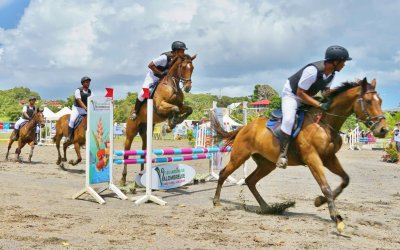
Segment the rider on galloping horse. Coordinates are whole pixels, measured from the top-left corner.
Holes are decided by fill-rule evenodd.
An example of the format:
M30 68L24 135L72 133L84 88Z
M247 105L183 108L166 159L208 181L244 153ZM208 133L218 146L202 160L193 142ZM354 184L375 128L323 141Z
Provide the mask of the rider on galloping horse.
M145 99L144 94L144 90L142 89L147 89L154 84L160 80L163 76L167 75L168 71L171 66L170 62L173 57L177 56L183 58L184 56L184 51L187 49L185 43L180 41L176 41L172 43L172 51L163 53L158 57L150 62L148 66L150 69L146 76L141 90L135 103L134 109L130 117L133 121L137 116L142 105Z
M301 102L320 108L325 111L329 108L329 103L322 103L313 98L319 91L322 91L324 95L328 93L336 71L340 71L345 66L345 62L351 59L347 50L340 46L331 46L327 48L325 55L325 60L309 63L289 78L284 86L282 94L282 111L283 115L281 128L282 136L280 139L280 154L276 166L284 169L287 165L287 156L286 156L292 130L294 125L297 108L299 107Z
M21 124L22 124L29 121L34 116L37 111L36 107L34 105L36 101L36 97L30 97L29 100L29 104L24 106L22 110L22 115L19 120L15 123L14 128L14 137L12 138L14 141L18 140L19 136L19 132Z
M74 124L79 115L86 115L87 113L87 100L90 95L91 97L91 91L89 88L91 81L90 77L85 76L80 79L82 80L81 81L82 87L76 89L74 95L74 102L68 125L68 138L66 138L66 142L71 141L72 141L73 134L74 130Z

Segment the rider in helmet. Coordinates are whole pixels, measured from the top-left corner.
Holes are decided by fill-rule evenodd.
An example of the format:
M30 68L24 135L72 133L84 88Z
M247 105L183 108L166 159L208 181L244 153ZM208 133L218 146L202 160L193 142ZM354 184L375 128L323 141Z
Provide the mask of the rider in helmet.
M277 167L286 168L287 164L287 156L286 156L290 138L294 124L296 112L301 102L308 104L312 106L321 108L323 111L327 111L329 107L329 103L322 103L313 98L320 90L325 94L329 93L330 87L335 75L335 72L340 72L345 65L345 62L351 59L347 50L340 46L335 45L327 48L325 55L325 60L323 60L307 64L296 73L287 79L282 92L282 110L283 116L281 128L282 135L280 138L280 154L277 163L276 162Z
M91 81L91 79L87 76L85 76L81 78L81 83L82 87L76 89L74 95L74 102L68 125L68 137L66 138L66 142L68 142L72 140L74 129L74 124L76 120L79 115L86 115L87 113L87 100L90 95L91 97L91 90L89 89Z
M157 82L168 73L169 68L171 67L170 63L172 58L177 56L183 58L184 56L184 51L187 50L186 44L180 41L174 41L171 46L172 51L161 54L160 56L153 60L148 64L149 70L146 76L141 90L138 95L138 99L136 101L133 112L130 116L130 119L134 120L139 112L140 108L145 100L144 93L143 89L147 89L155 83Z
M34 105L36 101L36 97L31 96L30 98L29 96L29 103L23 107L22 111L22 115L19 120L15 123L14 128L14 137L12 138L14 141L18 140L20 127L22 123L27 122L34 116L37 111L36 107Z

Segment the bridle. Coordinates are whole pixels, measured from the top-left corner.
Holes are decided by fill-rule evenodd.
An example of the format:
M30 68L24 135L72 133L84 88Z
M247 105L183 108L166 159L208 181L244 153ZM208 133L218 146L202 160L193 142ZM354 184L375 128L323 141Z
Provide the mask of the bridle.
M181 61L183 62L179 64L178 71L178 84L181 83L182 83L184 87L187 82L191 82L191 77L187 78L184 78L182 75L183 71L183 67L182 65L185 60L183 61ZM174 77L174 81L175 83L175 79Z
M370 130L374 130L374 129L379 123L382 119L385 119L385 116L383 114L375 116L370 116L365 107L363 96L367 94L377 94L377 91L373 90L364 92L363 94L362 87L361 90L359 97L357 101L359 101L361 106L361 109L364 114L366 118L364 120L357 117L357 113L356 115L357 119L360 119Z

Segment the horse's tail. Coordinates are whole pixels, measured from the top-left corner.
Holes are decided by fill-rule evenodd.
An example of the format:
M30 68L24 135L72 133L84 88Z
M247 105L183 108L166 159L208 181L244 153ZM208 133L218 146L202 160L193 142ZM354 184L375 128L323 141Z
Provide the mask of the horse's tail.
M224 147L231 146L233 143L236 137L239 132L243 127L241 127L233 131L229 132L225 131L216 117L212 113L211 116L211 125L212 123L211 129L216 133L215 138L220 141L223 140L224 140Z

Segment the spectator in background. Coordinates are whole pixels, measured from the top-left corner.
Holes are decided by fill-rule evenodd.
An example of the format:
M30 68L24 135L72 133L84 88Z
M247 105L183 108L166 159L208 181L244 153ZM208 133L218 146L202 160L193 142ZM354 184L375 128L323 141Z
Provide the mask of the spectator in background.
M396 125L396 126L393 131L393 141L395 142L396 146L397 152L400 153L400 123L399 121Z

